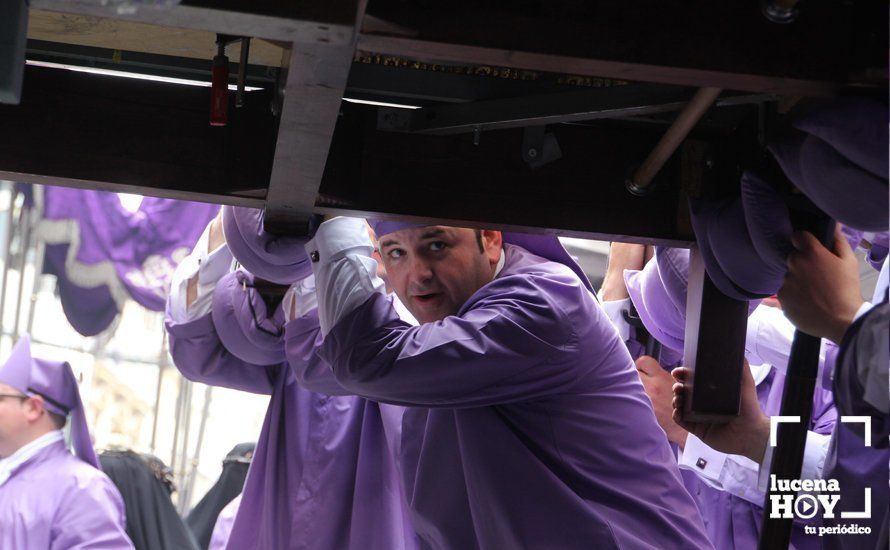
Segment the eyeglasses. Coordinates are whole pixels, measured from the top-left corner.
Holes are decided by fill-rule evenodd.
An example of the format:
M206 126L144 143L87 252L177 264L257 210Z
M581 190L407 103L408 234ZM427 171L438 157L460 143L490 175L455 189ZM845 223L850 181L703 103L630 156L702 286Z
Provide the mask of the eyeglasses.
M29 399L29 395L19 394L0 394L0 399L7 398L17 398L21 400Z

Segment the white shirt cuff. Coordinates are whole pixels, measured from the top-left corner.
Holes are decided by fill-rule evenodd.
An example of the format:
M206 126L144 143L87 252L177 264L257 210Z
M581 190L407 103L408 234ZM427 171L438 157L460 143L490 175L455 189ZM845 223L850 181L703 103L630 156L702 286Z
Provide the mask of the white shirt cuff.
M340 319L350 313L362 304L375 292L384 292L384 282L376 275L377 263L371 256L374 249L364 220L355 218L337 217L322 223L313 239L308 242L305 247L311 261L316 284L316 293L318 306L319 322L323 335L327 335Z
M172 321L176 323L183 323L188 321L187 308L187 291L188 281L197 274L199 267L197 258L193 253L182 260L176 268L171 278L171 285L167 300L167 312Z
M224 244L218 247L213 251L208 253L206 243L201 249L201 256L199 259L200 269L198 275L199 285L214 285L225 275L231 271L234 258L227 246Z
M315 279L311 274L310 276L293 284L286 293L282 301L282 306L284 310L286 320L290 321L304 316L318 307Z
M602 307L607 316L617 330L622 340L626 342L630 339L630 327L624 317L623 313L630 310L631 303L629 298L609 301L601 301Z
M714 488L746 500L759 506L763 504L764 498L764 492L758 488L758 464L744 456L724 454L709 447L698 438L689 433L684 451L678 451L679 464L680 468L694 471L705 483Z
M714 450L705 444L693 434L689 433L684 448L678 450L678 463L680 468L693 471L708 484L719 489L723 489L720 479L727 455Z
M212 293L218 281L231 270L233 258L227 246L223 244L213 251L208 251L209 235L209 224L197 242L191 254L184 259L177 267L172 277L170 293L168 300L168 311L172 321L176 323L183 323L188 322L208 314L212 307ZM196 299L191 305L187 305L187 294L189 281L198 276L197 295Z
M822 479L825 459L826 458L831 436L808 431L805 445L804 458L800 475L800 479ZM758 488L762 491L766 491L769 485L769 478L774 447L767 445L764 458L761 462L758 479Z

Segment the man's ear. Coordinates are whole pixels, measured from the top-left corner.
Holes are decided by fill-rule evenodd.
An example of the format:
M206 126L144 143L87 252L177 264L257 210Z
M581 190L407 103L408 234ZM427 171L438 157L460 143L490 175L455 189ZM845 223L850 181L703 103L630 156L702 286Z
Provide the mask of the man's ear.
M494 265L499 261L502 247L503 247L503 239L502 232L497 230L482 230L481 233L482 238L483 250L491 264Z
M29 422L33 422L39 419L46 413L45 404L43 398L37 394L26 399L24 403L26 417Z

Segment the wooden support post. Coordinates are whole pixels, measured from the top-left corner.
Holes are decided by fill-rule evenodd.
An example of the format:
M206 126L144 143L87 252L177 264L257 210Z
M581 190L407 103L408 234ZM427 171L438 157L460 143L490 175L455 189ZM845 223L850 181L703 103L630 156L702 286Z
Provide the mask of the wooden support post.
M684 365L692 371L690 398L685 400L684 419L695 422L714 422L727 421L739 412L740 395L747 321L747 302L736 300L728 297L718 290L706 273L701 255L697 247L693 247L690 254L687 296Z

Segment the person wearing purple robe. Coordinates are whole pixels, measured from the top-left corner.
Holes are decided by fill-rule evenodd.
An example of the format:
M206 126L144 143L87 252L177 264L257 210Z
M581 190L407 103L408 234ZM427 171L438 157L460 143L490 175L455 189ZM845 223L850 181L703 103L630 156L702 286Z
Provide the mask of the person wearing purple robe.
M240 507L241 499L240 494L225 506L218 516L212 532L209 544L209 550L225 550L228 544L235 518Z
M718 452L677 424L672 418L671 391L673 379L669 371L682 365L682 352L664 345L660 360L642 356L636 358L636 365L661 427L670 441L677 447L678 461L685 485L699 506L711 541L718 550L756 548L761 530L765 492L759 485L760 456L749 457ZM622 313L633 303L644 309L643 318L655 335L671 331L672 316L666 314L678 303L685 303L688 254L682 250L657 248L656 258L640 269L640 262L622 262L620 258L630 256L634 249L641 258L643 246L613 243L614 259L610 253L609 271L604 282L603 295L610 299L603 304L616 328L630 340L632 334ZM751 404L760 407L761 419L779 414L790 346L794 328L778 308L759 305L749 317L745 348L751 376L745 379L753 388ZM803 477L820 478L837 415L829 389L818 388L815 393L805 453ZM804 531L805 522L795 523L792 539L793 548L821 548L821 539ZM675 278L666 276L667 272L678 274ZM631 342L631 348L640 349L639 345ZM683 309L680 320L686 320Z
M31 355L30 338L26 335L21 338L0 370L0 548L13 550L133 549L133 545L127 536L124 506L120 493L112 482L100 469L90 438L76 379L68 363L40 359ZM62 430L69 417L73 453L66 448Z
M269 309L258 292L258 281L250 272L229 270L234 250L220 235L219 221L211 223L193 252L175 271L168 307L166 324L175 365L188 379L272 396L241 498L240 508L232 523L227 547L276 550L285 548L411 550L416 546L389 441L397 440L401 417L399 407L383 413L378 405L352 395L327 395L310 391L299 385L293 366L320 361L313 351L319 341L313 281L309 272L292 284L278 306ZM225 210L223 215L243 215L247 209ZM285 333L288 346L297 352L285 354Z
M870 446L866 444L865 434L841 420L833 431L824 462L822 478L837 480L841 497L835 509L835 518L825 518L825 526L831 528L854 523L868 531L859 533L827 532L821 538L823 548L838 549L885 548L890 494L888 475L890 460L886 429L890 409L887 392L888 364L878 358L887 348L887 325L880 326L871 342L877 346L870 354L850 349L855 343L857 330L863 326L877 304L886 302L889 274L886 258L881 269L872 304L862 300L856 259L849 244L838 230L833 251L824 247L810 234L796 234L794 240L795 249L788 261L789 270L779 294L787 316L802 331L831 340L837 346L825 359L825 374L818 377L823 389L833 388L837 407L843 416L855 411L857 416L870 416L874 433L869 434ZM741 454L764 452L760 472L760 488L767 487L772 451L762 430L756 430L753 412L747 415L744 406L738 418L723 427L705 423L691 424L682 421L684 390L681 377L674 386L674 419L685 428L698 435L710 446L725 452ZM860 513L870 508L869 516L853 520L841 518L840 512ZM850 352L863 359L862 363L848 359ZM805 470L800 478L810 477Z
M406 406L399 460L415 526L425 547L441 549L563 548L710 548L697 507L683 487L675 461L633 367L628 351L596 302L586 278L555 238L438 226L423 227L387 222L376 223L379 251L395 294L421 324L417 327L402 321L379 279L371 240L357 231L363 220L337 218L324 222L307 246L316 278L319 318L325 339L318 353L331 365L335 379L345 389L372 400Z
M834 251L825 247L809 233L795 234L795 250L789 259L789 270L779 295L788 305L789 317L802 331L834 341L839 347L833 379L833 387L839 410L845 415L869 418L871 430L866 434L860 425L843 423L836 430L826 462L825 478L837 479L842 491L839 511L861 512L870 504L871 514L856 522L869 528L869 533L825 536L825 547L833 549L887 548L888 524L890 520L890 488L888 484L890 453L888 426L890 422L890 396L888 392L888 345L887 301L890 284L890 266L885 256L871 302L862 300L856 259L847 241L836 236ZM828 523L839 526L851 522L837 519Z

